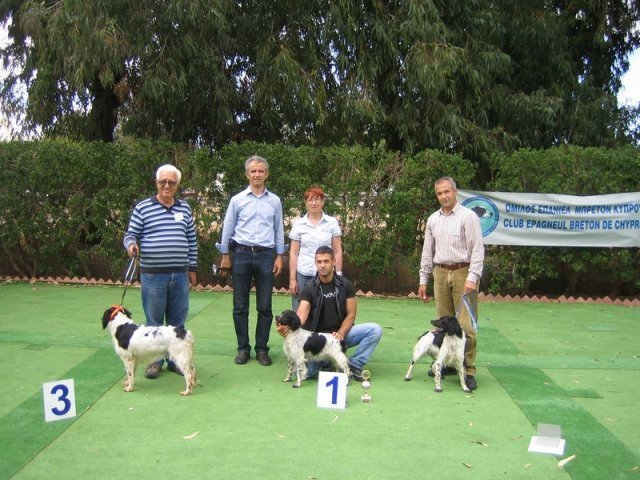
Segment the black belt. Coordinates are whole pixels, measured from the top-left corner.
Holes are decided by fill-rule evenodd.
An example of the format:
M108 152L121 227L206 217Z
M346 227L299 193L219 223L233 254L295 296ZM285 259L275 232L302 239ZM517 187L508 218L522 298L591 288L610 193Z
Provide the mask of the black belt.
M254 246L249 246L240 244L236 244L235 249L237 251L244 251L261 252L270 250L274 249L272 247Z
M470 263L454 263L452 264L436 264L437 267L443 268L449 270L457 270L461 268L469 267Z

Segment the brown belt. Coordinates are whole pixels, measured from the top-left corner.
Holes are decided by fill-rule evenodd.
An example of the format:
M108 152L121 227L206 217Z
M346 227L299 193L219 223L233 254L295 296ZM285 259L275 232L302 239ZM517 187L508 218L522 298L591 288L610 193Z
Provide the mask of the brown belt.
M438 267L443 268L449 270L457 270L461 268L469 267L470 263L454 263L452 264L434 264Z

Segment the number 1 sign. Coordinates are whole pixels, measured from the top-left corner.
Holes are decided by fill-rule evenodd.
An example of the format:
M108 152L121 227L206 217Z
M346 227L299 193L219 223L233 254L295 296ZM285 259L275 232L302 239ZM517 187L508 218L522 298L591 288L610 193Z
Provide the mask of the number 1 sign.
M76 417L74 379L68 379L52 382L44 383L43 388L45 417L45 421L49 422Z
M343 373L320 371L318 379L317 407L343 409L346 407L346 398L348 379L347 374Z

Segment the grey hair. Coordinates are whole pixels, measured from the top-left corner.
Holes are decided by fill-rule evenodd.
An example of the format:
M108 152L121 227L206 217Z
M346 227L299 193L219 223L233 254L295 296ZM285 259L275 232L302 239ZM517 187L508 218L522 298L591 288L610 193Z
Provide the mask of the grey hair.
M257 155L254 155L250 157L245 161L245 172L247 172L249 168L250 163L252 162L256 162L264 164L265 167L267 172L269 171L269 164L266 159Z
M166 164L159 167L156 172L156 180L159 180L162 172L170 172L175 174L176 176L177 182L180 183L182 175L181 171L174 166L170 164Z
M451 186L454 191L457 191L457 186L455 181L452 177L444 176L437 179L434 184L434 187L441 183L446 182L444 181L449 182Z

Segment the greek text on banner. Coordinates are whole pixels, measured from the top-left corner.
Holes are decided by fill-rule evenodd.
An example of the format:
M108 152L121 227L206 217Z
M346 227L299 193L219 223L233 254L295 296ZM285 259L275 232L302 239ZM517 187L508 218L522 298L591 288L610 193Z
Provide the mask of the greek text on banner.
M484 244L532 246L609 247L640 247L640 192L625 193L591 196L575 196L556 194L489 192L458 190L458 201L475 212L481 221Z

